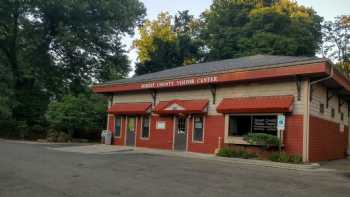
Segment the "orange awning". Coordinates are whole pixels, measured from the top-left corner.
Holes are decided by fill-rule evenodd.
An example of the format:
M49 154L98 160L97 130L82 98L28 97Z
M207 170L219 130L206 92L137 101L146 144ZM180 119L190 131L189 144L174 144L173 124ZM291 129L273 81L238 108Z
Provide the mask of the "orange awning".
M152 104L150 103L117 103L119 104L114 104L108 109L108 113L118 114L123 115L140 115L148 113L150 111Z
M257 97L235 98L229 98L223 99L219 105L218 104L217 111L220 113L273 113L292 112L293 106L294 96L290 95L285 96L265 96Z
M155 108L155 113L162 114L186 114L201 113L205 113L207 112L208 100L173 100L169 101L161 101Z

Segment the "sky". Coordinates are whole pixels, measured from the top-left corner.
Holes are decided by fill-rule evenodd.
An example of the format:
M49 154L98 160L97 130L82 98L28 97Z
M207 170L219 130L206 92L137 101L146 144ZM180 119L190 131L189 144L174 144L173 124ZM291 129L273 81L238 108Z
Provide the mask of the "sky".
M154 20L160 12L168 12L172 15L176 15L177 11L185 10L189 10L192 15L198 16L205 10L209 8L213 0L141 0L144 4L147 10L147 14L146 19ZM350 15L350 0L296 0L300 4L309 7L311 7L321 16L326 20L331 20L335 17L341 15ZM132 41L139 36L135 30L135 35L131 36L125 36L123 39L123 43L125 44L129 59L130 59L132 68L134 69L135 62L137 61L137 53L135 49L131 49ZM130 77L135 73L132 71L129 75Z

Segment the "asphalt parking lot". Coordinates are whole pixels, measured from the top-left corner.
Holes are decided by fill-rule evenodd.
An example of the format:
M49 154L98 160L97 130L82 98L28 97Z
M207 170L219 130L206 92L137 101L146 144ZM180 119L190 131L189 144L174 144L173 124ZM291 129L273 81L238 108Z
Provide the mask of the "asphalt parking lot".
M311 171L309 172L235 164L191 158L173 157L155 154L133 153L124 152L120 153L100 154L96 153L86 154L53 150L57 147L72 146L70 145L59 145L22 143L0 140L0 197L27 196L39 197L44 196L56 197L69 196L85 197L92 196L165 196L169 197L174 196L188 197L195 196L241 196L296 196L300 197L305 196L350 196L350 177L347 173Z

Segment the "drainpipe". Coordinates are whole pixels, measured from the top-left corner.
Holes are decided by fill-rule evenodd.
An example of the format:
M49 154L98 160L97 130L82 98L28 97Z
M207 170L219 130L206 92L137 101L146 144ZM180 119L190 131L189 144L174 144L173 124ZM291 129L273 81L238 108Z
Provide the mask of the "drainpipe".
M308 162L309 160L309 128L310 118L309 120L310 114L310 100L312 88L312 86L318 83L328 80L332 78L334 74L334 70L333 66L331 66L331 70L329 75L323 78L313 81L307 82L307 84L305 84L304 94L306 95L306 98L304 102L304 107L306 111L305 110L304 114L303 123L304 121L303 128L303 160L304 162Z
M328 76L314 81L310 82L310 86L314 85L315 84L319 83L323 81L325 81L332 78L334 74L334 69L332 65L331 66L331 72Z

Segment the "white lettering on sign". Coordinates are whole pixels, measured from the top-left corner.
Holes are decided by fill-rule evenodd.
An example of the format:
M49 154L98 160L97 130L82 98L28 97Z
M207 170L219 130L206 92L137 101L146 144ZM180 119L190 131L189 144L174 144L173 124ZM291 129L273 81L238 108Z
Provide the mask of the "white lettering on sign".
M176 80L161 82L154 82L141 84L141 88L146 88L144 89L153 88L172 87L181 86L196 85L214 83L212 82L217 82L218 80L216 76L212 76L210 77L194 78L190 79Z

